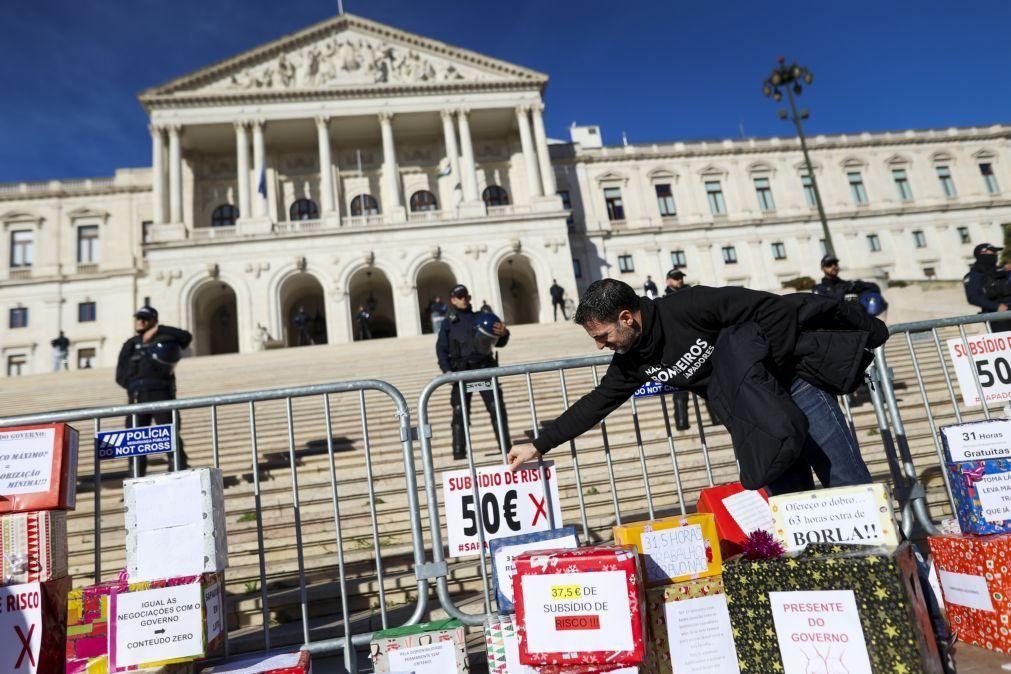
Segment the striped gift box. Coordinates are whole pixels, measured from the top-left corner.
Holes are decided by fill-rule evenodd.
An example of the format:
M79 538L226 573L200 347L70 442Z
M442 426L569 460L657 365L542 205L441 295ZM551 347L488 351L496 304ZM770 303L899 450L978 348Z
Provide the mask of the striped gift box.
M0 515L0 585L7 585L54 580L67 576L68 562L66 513L62 511L38 511Z

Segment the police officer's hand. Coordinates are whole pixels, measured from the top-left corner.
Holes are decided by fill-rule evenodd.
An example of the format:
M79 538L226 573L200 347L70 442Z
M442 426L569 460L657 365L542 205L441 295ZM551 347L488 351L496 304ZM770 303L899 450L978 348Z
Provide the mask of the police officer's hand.
M1008 310L1008 306L1009 305L1001 303L1003 304L999 304L998 309L999 312L1003 312Z
M540 453L532 443L525 442L514 445L509 452L507 457L510 471L514 472L520 468L523 464L536 459L540 457Z
M500 322L496 322L492 329L495 335L501 336L505 335L508 331L504 323Z

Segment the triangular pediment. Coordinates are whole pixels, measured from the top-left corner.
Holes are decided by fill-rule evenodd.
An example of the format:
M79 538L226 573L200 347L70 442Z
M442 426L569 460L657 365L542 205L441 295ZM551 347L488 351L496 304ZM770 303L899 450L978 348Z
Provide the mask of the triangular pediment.
M538 87L547 82L547 75L351 15L344 14L146 91L139 96L144 103L192 98L251 96L275 97L279 95L330 93L345 90L409 88L414 90L499 86L510 83Z

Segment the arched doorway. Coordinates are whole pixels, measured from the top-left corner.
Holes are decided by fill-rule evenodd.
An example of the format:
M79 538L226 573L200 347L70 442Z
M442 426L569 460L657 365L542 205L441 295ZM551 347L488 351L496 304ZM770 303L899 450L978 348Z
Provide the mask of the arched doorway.
M214 280L201 286L194 295L192 308L194 340L193 345L194 354L199 356L239 352L238 317L236 295L233 289L226 283Z
M327 339L324 290L322 286L316 278L310 274L302 272L294 275L285 280L280 290L283 331L286 346L295 346L313 344L327 344Z
M357 271L352 277L349 284L349 306L354 341L362 339L359 323L356 317L359 312L359 307L364 307L369 313L371 317L368 324L372 338L396 337L396 322L392 288L384 272L374 266Z
M535 273L528 259L521 255L510 255L499 265L498 274L500 293L503 305L501 316L506 325L532 323L538 323L540 312L540 297Z
M428 307L432 300L437 296L448 308L450 292L457 282L451 268L445 262L433 261L423 266L417 275L416 285L418 301L421 319L422 332L427 334L433 331Z

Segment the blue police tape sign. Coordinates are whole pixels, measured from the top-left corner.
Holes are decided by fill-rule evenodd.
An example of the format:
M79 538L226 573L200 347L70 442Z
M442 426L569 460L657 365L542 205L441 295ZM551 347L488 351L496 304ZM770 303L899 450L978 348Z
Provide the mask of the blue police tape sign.
M97 458L103 460L126 458L151 454L171 452L175 450L175 436L172 423L146 427L96 433L95 442Z
M638 398L654 396L667 393L673 393L679 390L678 388L665 383L663 384L657 382L651 381L643 385L634 392L634 397Z

